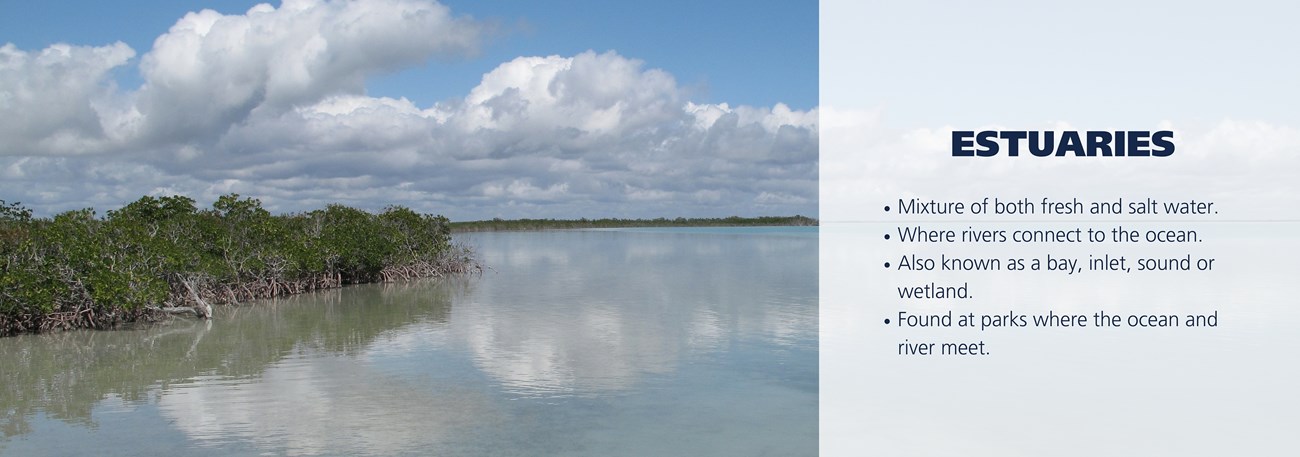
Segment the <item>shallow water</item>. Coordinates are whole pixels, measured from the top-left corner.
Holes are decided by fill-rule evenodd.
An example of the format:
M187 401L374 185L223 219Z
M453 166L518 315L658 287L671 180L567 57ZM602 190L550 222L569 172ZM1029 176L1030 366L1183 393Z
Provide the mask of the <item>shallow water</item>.
M9 455L404 455L816 455L817 447L818 378L817 229L663 229L462 234L490 269L483 276L392 285L367 285L219 309L213 322L180 321L136 330L31 335L0 339L0 454Z

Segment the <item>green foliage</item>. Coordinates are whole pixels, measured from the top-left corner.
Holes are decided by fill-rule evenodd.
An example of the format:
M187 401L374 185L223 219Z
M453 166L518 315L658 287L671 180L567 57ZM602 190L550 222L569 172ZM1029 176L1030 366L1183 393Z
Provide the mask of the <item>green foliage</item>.
M401 264L427 259L428 253L439 253L447 251L450 246L450 223L445 217L420 214L408 208L397 206L389 206L379 216L379 221L392 243L389 256L386 263Z
M23 207L20 202L9 203L0 198L0 222L7 221L25 222L30 221L32 213L30 209Z
M31 211L21 206L19 202L10 203L0 200L0 258L7 258L28 236L28 228L31 218ZM0 262L0 277L8 265ZM0 306L4 305L1 301Z
M47 263L18 264L12 268L7 268L0 276L0 313L26 313L39 312L46 313L54 311L56 300L68 295L68 284L58 279L58 272L53 269L53 265Z
M198 210L193 199L183 196L159 197L146 196L100 218L90 209L65 212L50 218L31 218L31 210L0 200L0 334L10 333L20 316L66 313L132 311L167 303L184 303L187 297L179 296L195 284L224 285L228 289L250 284L275 284L307 278L333 277L349 283L377 281L385 268L433 261L450 248L450 225L445 217L417 213L405 207L390 207L378 215L336 204L310 213L275 216L261 206L261 201L233 194L221 196L209 210Z

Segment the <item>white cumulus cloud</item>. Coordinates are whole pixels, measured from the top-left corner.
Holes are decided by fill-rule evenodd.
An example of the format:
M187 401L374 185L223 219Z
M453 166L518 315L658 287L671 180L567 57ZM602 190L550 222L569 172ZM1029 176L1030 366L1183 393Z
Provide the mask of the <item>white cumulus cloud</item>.
M90 206L108 210L147 193L180 192L204 202L229 191L259 197L272 209L291 212L336 201L374 209L398 203L460 219L500 217L629 217L817 214L818 110L694 103L671 74L614 51L514 58L497 66L460 97L421 107L405 98L371 97L364 92L367 78L425 63L433 57L473 55L488 28L430 0L300 1L255 6L244 14L226 15L209 10L184 15L137 62L143 85L129 90L114 87L109 73L132 62L136 52L121 43L100 47L56 45L41 51L23 51L9 44L0 49L0 115L20 121L0 125L1 195L47 212Z
M223 133L223 127L242 122L252 116L272 116L302 105L315 103L331 95L363 93L365 77L419 63L436 54L464 54L475 50L481 30L477 24L453 17L447 7L433 2L410 0L334 1L300 0L284 2L278 9L262 3L242 15L223 15L210 9L188 14L155 41L153 50L143 57L139 68L147 82L138 94L138 105L149 129L142 134L177 140L193 140Z
M0 126L0 155L18 155L43 152L70 154L96 152L104 149L107 136L116 133L101 122L104 112L110 109L113 86L107 82L108 72L127 63L136 53L126 44L118 42L111 45L98 47L56 44L35 52L22 51L12 44L0 45L0 118L4 119Z

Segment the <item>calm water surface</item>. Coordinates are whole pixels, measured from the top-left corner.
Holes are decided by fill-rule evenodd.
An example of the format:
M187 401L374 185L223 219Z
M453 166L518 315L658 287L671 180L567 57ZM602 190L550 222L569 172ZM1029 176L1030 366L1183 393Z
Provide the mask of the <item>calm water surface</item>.
M368 285L220 309L212 322L181 321L139 330L20 336L0 339L0 454L7 455L682 455L795 456L817 454L818 378L817 229L757 228L753 229L664 229L467 234L459 238L475 247L489 271L482 276L396 285Z

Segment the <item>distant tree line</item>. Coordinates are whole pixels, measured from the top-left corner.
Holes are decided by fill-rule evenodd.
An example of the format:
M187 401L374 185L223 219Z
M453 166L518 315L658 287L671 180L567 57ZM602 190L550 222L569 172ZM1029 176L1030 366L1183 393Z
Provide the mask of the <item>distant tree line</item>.
M210 209L199 210L188 196L145 197L100 217L91 209L64 212L49 218L36 218L20 204L0 201L0 335L77 328L104 328L180 310L208 317L211 305L286 295L356 283L383 282L469 272L479 268L468 249L451 244L450 225L446 217L417 213L405 207L391 206L377 214L341 205L331 205L315 211L275 216L263 208L259 200L232 194L220 197Z
M451 227L454 232L545 230L560 229L623 228L654 227L727 227L750 226L817 226L818 220L797 215L790 217L757 217L747 218L734 216L723 218L687 218L625 219L613 218L591 219L526 219L504 220L500 218L489 220L462 222L453 222Z

